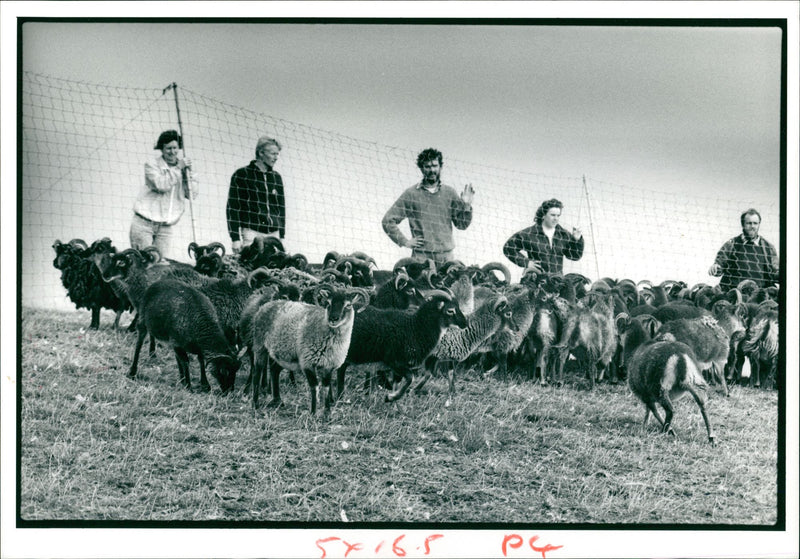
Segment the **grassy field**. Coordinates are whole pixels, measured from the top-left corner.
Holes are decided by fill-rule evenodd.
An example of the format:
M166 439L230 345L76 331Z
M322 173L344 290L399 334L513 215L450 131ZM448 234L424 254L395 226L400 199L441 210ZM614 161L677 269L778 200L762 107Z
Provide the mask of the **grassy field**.
M383 403L383 393L363 393L359 373L348 377L348 390L327 421L310 417L307 382L299 377L296 388L283 378L284 409L253 412L251 400L241 393L247 369L240 370L236 392L226 397L213 393L192 393L179 386L174 353L160 345L155 360L143 353L138 380L126 378L135 336L112 330L113 314L103 314L100 331L88 331L89 313L22 310L21 515L24 520L214 520L350 522L601 523L672 523L770 525L777 521L777 392L734 387L730 399L713 392L708 407L720 446L710 447L697 406L688 398L676 404L676 438L660 435L652 418L645 432L641 426L644 409L624 385L599 385L592 393L577 384L556 388L468 376L457 380L458 398L446 409L446 380L434 378L422 395L410 394L395 404ZM192 361L193 383L197 384L200 368Z

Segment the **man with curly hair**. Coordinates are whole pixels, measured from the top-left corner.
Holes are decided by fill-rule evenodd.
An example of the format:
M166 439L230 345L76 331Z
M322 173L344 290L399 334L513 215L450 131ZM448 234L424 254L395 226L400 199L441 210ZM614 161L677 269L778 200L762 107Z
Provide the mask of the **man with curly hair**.
M472 218L472 202L475 192L471 183L467 184L460 195L452 187L442 183L440 177L443 161L442 153L434 148L428 148L418 154L417 165L423 176L420 182L406 189L385 214L382 221L383 229L393 242L400 246L412 249L412 257L432 260L438 264L453 260L454 243L453 236L453 226L460 230L464 230L470 225ZM410 240L403 234L398 226L404 219L408 220L411 236Z

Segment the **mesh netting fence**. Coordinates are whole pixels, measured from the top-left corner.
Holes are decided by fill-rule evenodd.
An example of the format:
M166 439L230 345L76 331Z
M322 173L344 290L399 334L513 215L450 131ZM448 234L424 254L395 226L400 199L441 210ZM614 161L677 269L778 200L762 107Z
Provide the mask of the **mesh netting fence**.
M21 292L23 305L71 308L53 263L53 240L111 238L119 250L130 247L129 233L134 203L144 186L144 163L161 155L152 149L161 131L178 128L177 94L185 156L191 159L199 193L175 226L166 256L188 262L187 245L194 240L202 245L216 240L231 248L225 212L232 173L255 158L256 139L265 134L277 138L283 146L276 166L285 186L286 234L283 242L288 252L305 254L311 262L320 262L328 251L347 253L358 250L371 254L384 269L411 252L394 244L382 230L381 219L403 190L421 180L415 157L428 144L410 148L379 145L234 106L179 86L172 89L119 87L79 82L25 72L21 82L22 152ZM445 152L442 181L460 191L470 182L476 190L472 223L465 231L455 231L455 256L468 264L505 263L516 281L522 271L506 259L501 248L513 233L531 225L538 204L554 196L565 204L561 221L567 230L579 225L585 237L585 251L580 261L565 261L564 272L579 272L591 278L603 277L717 283L707 272L720 246L738 231L741 211L756 206L762 216L761 234L779 248L779 200L759 195L747 200L732 199L722 190L693 196L595 180L578 172L572 177L555 177L516 171L455 159ZM410 237L406 220L400 227Z

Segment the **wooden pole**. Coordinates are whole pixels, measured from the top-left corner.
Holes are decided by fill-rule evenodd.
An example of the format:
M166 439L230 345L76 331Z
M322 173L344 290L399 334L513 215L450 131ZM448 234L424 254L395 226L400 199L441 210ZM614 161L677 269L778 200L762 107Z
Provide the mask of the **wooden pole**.
M177 89L178 85L174 81L164 89L162 94L171 89L173 89L177 116L179 131L182 141L182 146L184 158L186 157L186 141L182 126L182 122L180 113ZM186 167L182 168L182 179L183 185L189 193L188 199L189 201L190 215L192 231L192 238L193 242L197 242L195 228L195 220L193 210L193 205L192 194Z

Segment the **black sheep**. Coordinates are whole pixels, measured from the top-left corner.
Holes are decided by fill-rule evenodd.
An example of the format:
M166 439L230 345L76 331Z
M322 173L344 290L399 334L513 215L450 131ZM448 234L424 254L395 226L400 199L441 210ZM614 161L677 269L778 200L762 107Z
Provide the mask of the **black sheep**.
M114 326L118 328L121 315L125 310L131 310L131 305L127 299L118 295L102 278L101 274L92 259L93 255L107 252L111 254L116 252L109 239L105 238L94 242L92 247L88 247L85 242L79 239L74 239L66 244L56 240L53 245L56 255L53 264L55 268L61 270L61 283L67 290L68 296L78 309L85 308L92 312L90 328L99 329L100 315L101 308L113 310L116 314Z
M401 386L386 396L386 401L395 401L405 393L413 379L413 369L421 365L437 345L445 329L452 325L462 328L467 327L467 322L457 303L450 294L437 290L415 311L404 311L393 309L381 309L369 306L355 316L350 344L345 363L339 369L337 381L339 394L343 390L345 369L349 363L361 364L381 362L391 368L395 375L403 379Z
M188 353L197 354L201 371L201 390L211 390L206 376L205 365L207 360L223 394L233 388L239 364L234 346L226 339L219 322L216 311L208 298L195 288L176 280L167 278L156 281L146 289L139 308L138 335L129 376L136 377L139 356L144 339L148 333L154 338L172 345L176 355L180 379L186 388L191 388L188 360Z

